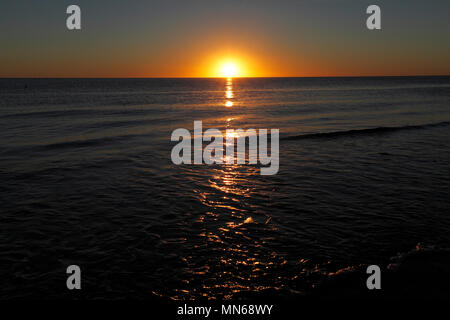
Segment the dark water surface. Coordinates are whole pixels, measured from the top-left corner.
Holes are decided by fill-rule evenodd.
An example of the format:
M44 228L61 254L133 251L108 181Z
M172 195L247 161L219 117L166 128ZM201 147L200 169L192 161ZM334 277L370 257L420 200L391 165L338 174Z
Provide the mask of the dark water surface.
M449 182L450 166L450 77L400 77L396 78L288 78L264 79L0 79L0 173L1 181L0 248L1 298L64 298L74 295L65 288L66 267L71 264L81 265L83 277L83 296L87 298L147 298L151 297L229 299L252 293L269 291L287 295L308 294L335 274L362 265L373 264L388 265L397 253L450 248ZM258 166L240 165L174 165L171 161L171 132L177 128L193 129L193 120L203 120L203 129L280 128L280 170L276 176L260 176Z

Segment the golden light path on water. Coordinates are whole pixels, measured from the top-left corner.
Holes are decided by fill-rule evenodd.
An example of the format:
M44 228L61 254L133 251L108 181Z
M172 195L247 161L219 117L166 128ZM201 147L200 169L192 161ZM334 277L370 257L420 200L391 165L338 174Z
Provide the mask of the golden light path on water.
M174 300L192 300L201 297L209 300L224 299L231 299L237 294L248 292L257 292L267 290L278 290L283 286L280 275L273 271L284 265L287 261L275 251L266 249L266 242L277 231L277 227L271 223L271 216L258 215L257 205L252 197L270 197L270 195L261 191L261 183L257 178L259 174L259 167L237 164L236 154L231 155L233 161L229 161L229 156L223 153L224 164L211 167L188 167L187 169L199 176L203 186L192 188L196 198L207 211L198 217L197 221L202 227L200 234L202 244L195 245L192 253L184 257L186 276L182 284L171 297ZM236 106L235 97L232 78L227 78L225 85L225 99L224 107ZM230 116L224 119L224 127L228 130L235 130L233 122L236 118L230 112ZM227 138L237 139L239 134L235 131L224 133L224 140L228 144Z
M232 78L227 78L226 84L226 88L225 95L228 100L226 100L225 105L227 107L231 107L233 106L233 102L231 99L235 98L234 97L233 91Z

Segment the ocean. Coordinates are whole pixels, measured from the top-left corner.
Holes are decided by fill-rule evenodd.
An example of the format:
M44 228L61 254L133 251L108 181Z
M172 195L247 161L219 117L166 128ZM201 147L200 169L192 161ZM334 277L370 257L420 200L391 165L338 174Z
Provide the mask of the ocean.
M0 247L1 299L116 299L227 300L275 296L289 299L307 296L341 297L343 292L350 295L366 290L365 266L378 264L388 278L402 281L385 287L393 297L410 294L440 295L439 279L450 274L450 181L450 77L351 77L344 78L132 79L0 79L0 164L1 218ZM175 142L170 141L172 131L178 128L192 129L195 120L203 120L203 129L280 129L280 163L278 175L261 176L257 165L174 165L169 157ZM80 266L83 278L81 294L66 290L66 267L73 264Z

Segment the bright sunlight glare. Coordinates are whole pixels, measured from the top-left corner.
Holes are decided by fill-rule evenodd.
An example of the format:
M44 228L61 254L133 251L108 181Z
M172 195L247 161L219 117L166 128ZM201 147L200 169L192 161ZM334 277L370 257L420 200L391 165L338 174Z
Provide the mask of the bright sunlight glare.
M227 62L223 64L221 68L221 75L224 77L230 78L234 77L239 76L239 70L236 64L232 62Z

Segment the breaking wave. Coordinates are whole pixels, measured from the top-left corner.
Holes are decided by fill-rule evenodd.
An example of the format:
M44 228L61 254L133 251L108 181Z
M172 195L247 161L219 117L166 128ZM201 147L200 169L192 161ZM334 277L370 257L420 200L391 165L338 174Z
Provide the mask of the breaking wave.
M450 125L450 122L446 121L437 123L421 125L410 125L395 127L380 127L364 129L356 129L341 131L325 132L308 134L304 134L284 137L279 140L297 140L322 138L325 139L339 137L353 136L360 135L382 134L389 133L397 131L405 130L420 129L425 129L433 127L446 126Z

